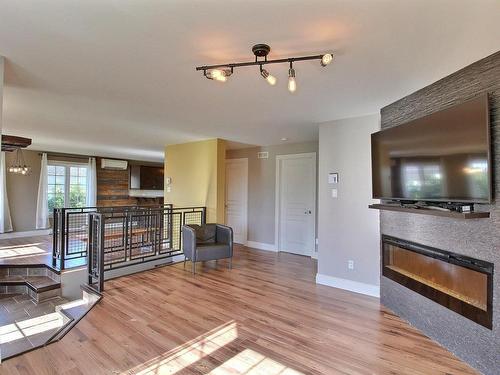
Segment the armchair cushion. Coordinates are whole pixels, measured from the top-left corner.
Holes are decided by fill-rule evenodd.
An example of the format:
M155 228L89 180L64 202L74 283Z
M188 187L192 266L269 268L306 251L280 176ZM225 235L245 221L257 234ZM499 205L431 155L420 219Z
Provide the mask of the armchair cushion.
M197 252L196 261L202 261L220 259L226 258L230 257L230 250L228 246L229 245L215 243L211 244L203 244L203 246L197 248Z
M202 226L196 225L190 225L195 229L196 237L196 243L199 244L211 244L216 242L216 224L207 224Z

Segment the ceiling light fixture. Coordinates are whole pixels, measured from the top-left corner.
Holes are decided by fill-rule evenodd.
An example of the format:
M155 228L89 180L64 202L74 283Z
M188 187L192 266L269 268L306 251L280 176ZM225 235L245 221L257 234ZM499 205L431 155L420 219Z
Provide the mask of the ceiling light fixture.
M27 166L25 162L24 157L20 148L19 147L16 151L15 163L8 168L9 172L17 174L25 175L29 175L31 171L31 167Z
M277 81L276 77L270 74L263 66L268 64L289 63L290 67L288 74L288 90L292 93L296 91L295 70L292 65L294 62L310 60L320 60L320 63L323 67L330 64L333 60L333 54L329 53L318 55L284 58L282 59L268 60L267 57L271 49L268 44L257 44L252 47L252 51L255 56L255 61L202 66L196 67L196 71L203 71L204 76L209 79L223 82L227 81L227 78L233 74L235 68L250 66L259 66L260 73L270 85L275 85Z

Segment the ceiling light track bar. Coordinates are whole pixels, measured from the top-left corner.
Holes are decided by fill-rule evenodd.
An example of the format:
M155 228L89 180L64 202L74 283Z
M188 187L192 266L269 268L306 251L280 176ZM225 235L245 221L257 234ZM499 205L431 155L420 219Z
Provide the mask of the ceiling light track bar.
M293 63L297 61L317 60L321 60L324 55L311 55L313 56L308 56L287 58L270 60L253 61L249 62L232 63L212 65L202 66L196 67L196 71L204 71L212 69L223 68L231 68L231 69L239 67L252 66L260 66L269 64L286 63Z
M320 65L324 67L330 64L333 59L333 53L327 53L326 54L297 57L291 57L279 59L268 60L268 55L271 50L270 46L266 44L257 44L252 47L252 51L255 56L255 61L200 66L196 67L196 71L202 71L205 78L215 81L222 82L226 82L233 74L235 68L251 66L258 66L261 76L266 80L269 85L274 86L277 81L276 77L271 74L263 65L278 64L289 64L288 75L288 89L291 93L295 92L297 87L296 76L296 71L293 65L294 62L313 60L320 60Z

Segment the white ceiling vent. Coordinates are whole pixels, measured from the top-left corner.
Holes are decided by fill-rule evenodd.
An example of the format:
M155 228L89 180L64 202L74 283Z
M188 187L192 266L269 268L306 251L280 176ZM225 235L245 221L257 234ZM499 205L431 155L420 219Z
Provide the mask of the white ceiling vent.
M258 159L268 159L269 157L269 153L267 152L258 152L257 157L258 155Z
M124 160L105 159L101 159L101 167L102 169L121 170L126 170L128 165L128 162Z

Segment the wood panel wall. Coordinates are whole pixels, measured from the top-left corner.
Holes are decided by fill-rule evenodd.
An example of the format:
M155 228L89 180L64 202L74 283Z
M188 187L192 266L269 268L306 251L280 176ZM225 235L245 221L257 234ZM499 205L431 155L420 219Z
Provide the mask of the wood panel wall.
M96 158L97 172L97 206L116 206L135 205L138 203L137 199L133 197L129 197L128 191L129 189L129 170L117 170L101 169L101 158Z

